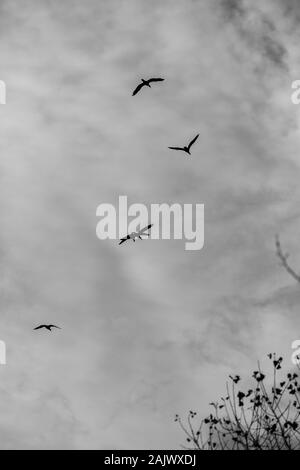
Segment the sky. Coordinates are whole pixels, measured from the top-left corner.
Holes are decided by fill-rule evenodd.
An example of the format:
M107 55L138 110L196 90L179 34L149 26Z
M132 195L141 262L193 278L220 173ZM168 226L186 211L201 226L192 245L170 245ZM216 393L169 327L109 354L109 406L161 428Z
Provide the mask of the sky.
M178 449L185 439L174 420L175 412L185 416L191 408L206 416L209 403L223 395L228 375L238 373L247 379L259 359L267 371L266 353L275 351L285 356L286 368L291 368L291 343L300 337L300 287L279 264L275 254L274 236L277 232L294 268L300 267L299 177L300 107L291 103L291 83L300 78L299 60L300 10L299 0L97 0L52 2L48 0L2 0L0 15L0 77L7 85L6 105L0 105L0 221L1 292L0 337L7 346L7 364L0 367L0 449ZM186 251L182 240L150 240L119 246L116 241L96 238L96 207L103 202L117 205L119 196L126 195L129 203L197 203L205 205L205 242L202 251ZM168 150L169 145L183 145L199 132L200 136L190 157ZM142 78L159 76L166 79L132 98L131 93ZM51 332L32 330L40 323L55 323L63 329Z

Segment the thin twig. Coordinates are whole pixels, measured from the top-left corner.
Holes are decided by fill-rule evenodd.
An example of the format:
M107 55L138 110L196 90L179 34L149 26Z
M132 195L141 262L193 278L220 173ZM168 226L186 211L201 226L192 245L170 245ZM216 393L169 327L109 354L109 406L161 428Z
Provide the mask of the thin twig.
M280 242L279 237L280 236L276 235L275 240L276 249L276 253L281 262L282 265L289 274L299 283L300 283L300 275L296 273L296 272L289 264L287 260L289 256L289 254L282 251L281 243Z

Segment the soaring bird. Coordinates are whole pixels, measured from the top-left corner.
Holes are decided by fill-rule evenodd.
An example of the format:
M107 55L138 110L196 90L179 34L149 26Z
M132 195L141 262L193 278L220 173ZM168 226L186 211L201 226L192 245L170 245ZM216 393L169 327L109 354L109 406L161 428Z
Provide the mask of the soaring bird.
M154 224L149 224L148 226L142 229L138 232L133 232L125 237L121 238L120 241L119 245L120 245L126 241L132 239L134 243L135 242L135 238L138 238L142 240L142 235L149 236L151 235L148 233L143 233L150 229L153 225Z
M168 147L169 149L176 150L180 150L185 152L190 155L191 155L190 150L193 144L195 143L199 136L199 134L198 133L194 139L187 145L189 146L179 147Z
M151 78L147 80L142 79L142 83L139 84L134 91L133 90L132 96L136 95L144 86L147 86L151 88L151 87L150 83L155 82L165 81L164 80L163 78Z
M39 329L44 328L50 331L52 331L51 328L56 328L61 329L61 328L55 325L51 325L52 324L48 325L41 325L35 328L34 329L34 330L38 330Z

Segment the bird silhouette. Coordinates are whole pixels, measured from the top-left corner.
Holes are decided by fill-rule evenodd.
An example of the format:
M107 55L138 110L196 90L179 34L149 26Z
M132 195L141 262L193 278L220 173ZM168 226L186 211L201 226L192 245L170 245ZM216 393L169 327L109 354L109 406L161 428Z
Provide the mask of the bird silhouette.
M191 155L190 150L193 144L195 143L199 136L199 134L197 134L193 139L188 145L189 146L179 147L167 147L170 149L174 150L178 150L183 151L190 155Z
M52 331L51 328L56 328L61 329L61 328L55 325L41 325L33 329L36 330L44 328L50 331Z
M135 239L138 238L142 240L142 235L149 236L151 235L148 233L143 233L150 229L153 225L154 224L149 224L148 226L144 228L137 232L133 232L125 237L121 238L120 241L119 245L120 245L126 241L132 239L134 243L135 241Z
M134 96L145 86L151 87L150 83L155 82L164 81L164 79L162 78L151 78L147 80L142 79L142 83L139 84L134 91L133 90L132 96Z

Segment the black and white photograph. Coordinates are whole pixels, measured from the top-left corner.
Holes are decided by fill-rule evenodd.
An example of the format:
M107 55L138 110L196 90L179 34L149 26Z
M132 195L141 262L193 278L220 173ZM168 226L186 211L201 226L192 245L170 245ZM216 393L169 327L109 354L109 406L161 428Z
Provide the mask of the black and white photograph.
M99 450L103 464L125 468L195 466L200 451L300 450L300 0L0 0L0 431L0 450Z

